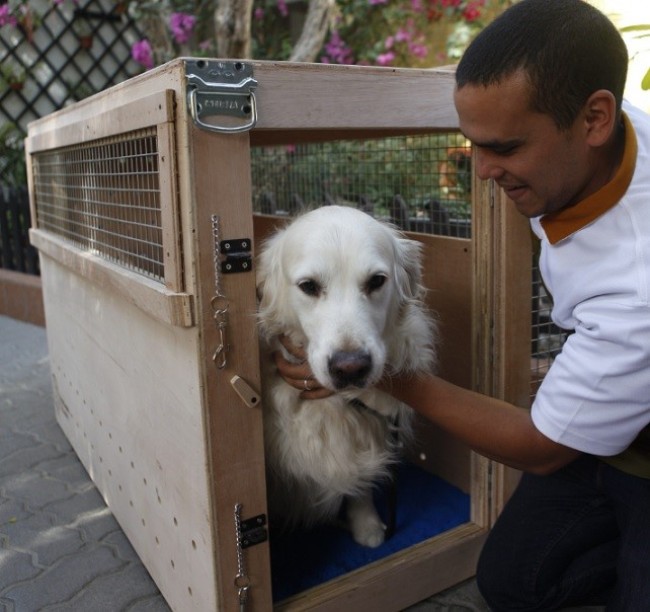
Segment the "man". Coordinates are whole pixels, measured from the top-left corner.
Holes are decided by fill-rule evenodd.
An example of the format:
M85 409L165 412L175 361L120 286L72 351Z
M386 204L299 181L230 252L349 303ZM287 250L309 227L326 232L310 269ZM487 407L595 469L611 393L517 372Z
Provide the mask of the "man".
M454 99L463 133L473 144L479 178L495 180L522 214L531 219L531 227L541 241L540 270L554 300L553 319L561 328L573 330L542 384L530 411L460 388L433 376L413 381L397 377L383 381L383 388L483 455L525 471L520 484L490 534L479 561L477 580L481 592L493 610L552 610L571 605L608 603L608 610L635 612L650 610L650 290L650 117L622 101L627 67L627 50L617 30L603 14L582 0L521 0L482 31L465 53L457 69ZM302 390L308 367L292 365L277 357L281 375ZM331 392L312 382L311 398Z

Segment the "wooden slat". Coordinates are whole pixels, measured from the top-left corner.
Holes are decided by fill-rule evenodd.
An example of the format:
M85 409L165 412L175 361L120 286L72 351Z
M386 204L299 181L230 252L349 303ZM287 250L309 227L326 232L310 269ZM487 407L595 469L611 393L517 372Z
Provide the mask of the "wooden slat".
M337 612L344 610L354 610L360 612L376 612L380 610L400 610L472 576L475 572L476 561L487 531L472 524L466 524L432 539L413 546L403 551L280 603L276 608L276 612L296 612L300 611Z
M106 100L86 116L82 114L66 113L51 115L49 121L38 124L40 128L31 129L25 144L26 152L30 154L104 138L172 121L174 96L172 90L163 90L149 95L140 99L127 101L122 105L111 104Z
M347 129L400 129L405 132L415 128L437 129L458 128L458 118L451 101L455 81L453 73L445 71L354 66L336 66L324 64L299 64L268 62L253 62L254 77L260 82L256 92L259 114L256 130L283 129L294 130Z
M133 304L156 319L174 326L188 327L194 325L192 296L184 293L172 292L162 284L120 267L91 253L77 248L49 232L32 229L30 233L30 241L43 254L59 262L80 276L96 284L114 291L126 301Z
M163 255L165 284L169 290L177 292L183 291L182 235L180 225L180 216L178 200L177 169L175 147L175 127L173 123L167 122L158 125L158 154L159 184Z

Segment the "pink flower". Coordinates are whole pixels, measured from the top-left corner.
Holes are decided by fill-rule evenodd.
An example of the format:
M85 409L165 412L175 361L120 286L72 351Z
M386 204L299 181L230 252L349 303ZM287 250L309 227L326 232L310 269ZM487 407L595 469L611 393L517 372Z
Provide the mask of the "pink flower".
M286 0L277 0L277 6L280 13L282 17L287 17L289 13Z
M372 6L386 4L388 3L388 0L368 0L368 3Z
M351 64L353 63L353 55L352 51L342 39L337 31L333 31L324 49L327 54L320 60L324 63Z
M427 46L421 43L409 43L408 47L411 54L418 58L424 58L428 55L428 50Z
M398 42L406 42L410 40L412 35L411 34L411 33L406 30L402 28L401 28L396 32L395 37L395 41Z
M10 9L8 4L3 4L0 8L0 27L5 25L16 26L17 24L17 19L10 13Z
M188 42L191 37L196 21L196 17L186 13L172 13L169 20L169 26L175 41L179 44L184 44Z
M420 13L423 12L424 7L423 6L422 0L411 0L411 7L412 11L416 13Z
M152 49L150 43L146 38L133 44L131 50L131 55L134 61L138 62L147 69L153 68L154 63Z
M387 66L391 64L395 59L395 53L391 51L383 54L378 55L376 59L376 64L380 66Z
M255 9L254 14L254 18L259 21L263 20L265 13L264 9L261 7L259 7Z

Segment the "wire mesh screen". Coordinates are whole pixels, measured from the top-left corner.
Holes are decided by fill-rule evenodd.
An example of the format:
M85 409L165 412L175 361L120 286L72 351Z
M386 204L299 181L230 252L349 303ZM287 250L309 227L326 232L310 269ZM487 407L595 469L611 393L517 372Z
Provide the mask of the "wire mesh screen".
M157 281L164 282L164 274L158 160L158 147L156 127L116 137L50 151L34 156L34 197L38 228L52 232L78 248L88 251Z
M275 215L293 215L303 210L330 204L355 206L378 218L389 220L404 230L469 238L471 222L471 148L459 133L438 133L359 140L344 140L283 146L252 148L252 169L253 205L256 212Z
M532 302L531 306L532 320L531 373L531 403L534 398L539 387L555 358L560 352L564 343L570 332L561 329L551 321L552 300L545 289L535 257L533 263L532 286Z

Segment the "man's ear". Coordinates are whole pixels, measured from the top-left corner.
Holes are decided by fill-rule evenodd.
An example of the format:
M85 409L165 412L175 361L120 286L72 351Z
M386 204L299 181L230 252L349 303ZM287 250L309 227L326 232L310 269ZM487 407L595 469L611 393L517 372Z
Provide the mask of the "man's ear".
M584 118L587 139L587 143L593 147L599 147L607 143L607 142L615 131L618 123L618 116L616 106L616 100L612 92L602 89L595 92L589 97L585 105Z

